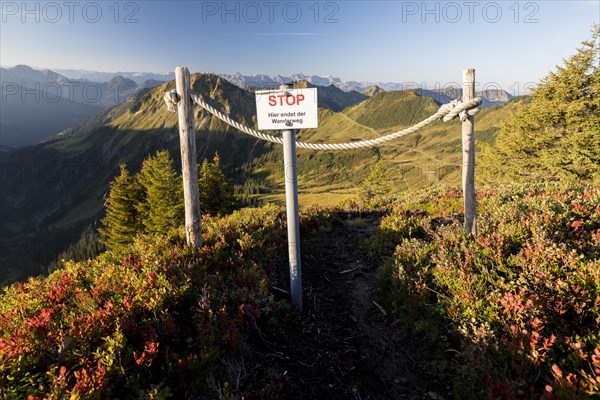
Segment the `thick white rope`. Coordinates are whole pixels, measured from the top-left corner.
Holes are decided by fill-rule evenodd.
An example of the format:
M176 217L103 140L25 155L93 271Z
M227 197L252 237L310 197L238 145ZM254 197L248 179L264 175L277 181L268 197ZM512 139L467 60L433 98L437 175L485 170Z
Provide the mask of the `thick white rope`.
M372 147L404 136L423 128L440 119L444 121L448 121L458 116L463 121L469 116L473 116L480 110L476 107L482 103L481 98L476 98L467 102L463 102L456 100L441 106L437 112L428 118L409 128L374 139L354 142L325 144L313 143L296 142L296 147L317 150L336 150L353 149L365 147ZM282 138L262 133L241 124L208 104L199 96L195 94L190 94L193 100L207 111L229 125L247 134L266 141L282 144ZM176 111L176 105L179 99L176 89L165 93L164 100L167 106L170 111Z

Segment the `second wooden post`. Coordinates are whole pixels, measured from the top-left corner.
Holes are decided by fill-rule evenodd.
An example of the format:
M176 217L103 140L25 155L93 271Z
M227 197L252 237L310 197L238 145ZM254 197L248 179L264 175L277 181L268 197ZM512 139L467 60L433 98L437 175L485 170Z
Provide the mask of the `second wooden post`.
M462 177L462 184L464 200L464 230L467 235L477 236L476 196L474 180L475 160L474 116L470 116L467 111L467 117L462 123L462 146L463 154ZM463 102L474 100L475 94L475 69L471 68L463 71Z

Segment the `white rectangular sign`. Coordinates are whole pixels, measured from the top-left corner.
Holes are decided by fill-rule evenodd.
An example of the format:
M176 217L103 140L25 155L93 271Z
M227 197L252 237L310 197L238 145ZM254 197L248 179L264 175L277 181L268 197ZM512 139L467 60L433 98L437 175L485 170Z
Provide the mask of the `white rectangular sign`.
M261 130L278 130L308 128L318 128L317 88L305 88L303 89L273 90L266 90L256 91L256 100L258 127Z

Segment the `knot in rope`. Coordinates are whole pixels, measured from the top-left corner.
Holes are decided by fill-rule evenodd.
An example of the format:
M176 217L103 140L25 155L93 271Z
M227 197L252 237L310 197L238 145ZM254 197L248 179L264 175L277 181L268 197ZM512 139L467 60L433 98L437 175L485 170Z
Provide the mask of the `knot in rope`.
M177 110L177 103L179 102L180 98L176 90L174 88L172 91L166 92L163 98L168 110L172 112L176 112Z
M481 110L476 107L482 103L482 99L478 97L470 101L464 102L458 100L454 100L449 103L445 104L440 107L439 112L445 113L442 119L445 123L457 117L458 116L463 123L466 120L468 116L473 116Z

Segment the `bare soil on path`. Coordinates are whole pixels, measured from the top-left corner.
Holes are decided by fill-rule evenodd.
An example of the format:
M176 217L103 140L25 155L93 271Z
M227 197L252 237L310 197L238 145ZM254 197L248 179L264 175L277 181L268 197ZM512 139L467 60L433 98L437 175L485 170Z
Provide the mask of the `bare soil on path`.
M398 323L392 320L378 302L377 264L361 248L361 242L375 234L381 215L371 214L361 216L340 214L330 228L301 234L301 244L304 312L302 316L292 316L280 332L262 333L268 348L261 352L265 365L278 371L285 376L285 384L273 388L272 398L309 399L349 399L416 400L449 399L444 386L431 381L420 372L418 366L427 358L426 349L419 349L419 340L404 334ZM281 285L286 291L290 284L282 281Z

